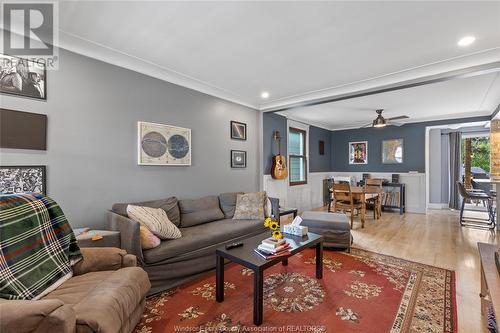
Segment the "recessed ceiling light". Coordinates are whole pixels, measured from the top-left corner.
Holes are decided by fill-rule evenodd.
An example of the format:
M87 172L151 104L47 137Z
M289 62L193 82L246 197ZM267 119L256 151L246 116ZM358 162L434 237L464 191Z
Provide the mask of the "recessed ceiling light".
M265 99L269 98L270 95L268 94L270 93L265 91L261 93L261 98Z
M467 46L471 44L475 41L476 38L473 36L466 36L462 38L457 42L458 46L463 47Z

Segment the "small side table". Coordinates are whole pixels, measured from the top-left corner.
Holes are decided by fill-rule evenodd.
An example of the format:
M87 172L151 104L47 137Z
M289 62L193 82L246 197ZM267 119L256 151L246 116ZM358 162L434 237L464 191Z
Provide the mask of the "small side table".
M280 207L279 210L279 217L291 214L293 214L293 218L295 218L297 216L298 210L297 208L284 208Z
M80 247L115 247L120 248L121 243L120 236L120 231L98 230L88 230L76 236L77 242ZM99 236L103 238L94 240L92 239L94 236Z

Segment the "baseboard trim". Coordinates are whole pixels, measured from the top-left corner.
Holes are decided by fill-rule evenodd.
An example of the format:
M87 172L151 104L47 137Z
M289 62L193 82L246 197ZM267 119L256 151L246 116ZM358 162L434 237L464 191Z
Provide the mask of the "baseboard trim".
M448 204L442 203L427 203L427 209L439 209L437 210L447 209L449 208Z

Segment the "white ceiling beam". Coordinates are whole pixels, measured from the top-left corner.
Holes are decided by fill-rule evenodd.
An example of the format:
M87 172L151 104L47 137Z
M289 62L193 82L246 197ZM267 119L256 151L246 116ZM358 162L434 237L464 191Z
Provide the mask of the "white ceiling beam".
M500 48L496 48L474 54L443 62L437 66L436 64L417 68L398 73L391 74L378 78L372 79L350 84L335 88L324 90L320 92L301 95L297 97L288 98L263 104L260 106L260 110L267 112L277 112L302 107L322 104L392 91L410 88L435 83L461 78L465 78L474 76L487 74L500 71Z

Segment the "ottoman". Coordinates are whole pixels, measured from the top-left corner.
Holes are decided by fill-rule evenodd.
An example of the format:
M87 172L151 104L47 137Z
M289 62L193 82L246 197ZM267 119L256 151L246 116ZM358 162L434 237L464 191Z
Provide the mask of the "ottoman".
M303 220L300 225L307 226L309 231L324 236L324 241L323 243L325 247L349 249L353 240L350 227L349 220L346 214L311 211L305 211L301 216Z

